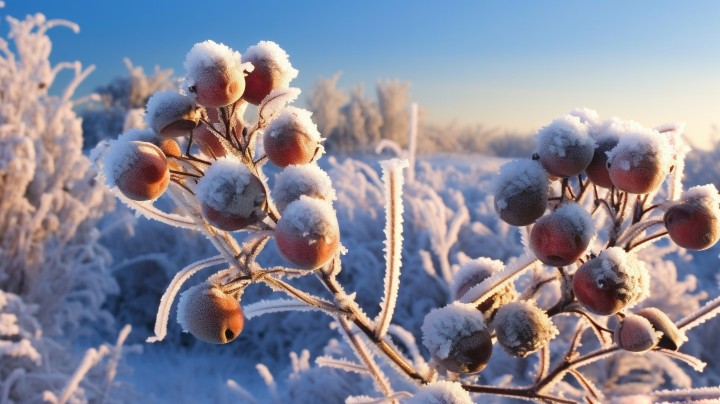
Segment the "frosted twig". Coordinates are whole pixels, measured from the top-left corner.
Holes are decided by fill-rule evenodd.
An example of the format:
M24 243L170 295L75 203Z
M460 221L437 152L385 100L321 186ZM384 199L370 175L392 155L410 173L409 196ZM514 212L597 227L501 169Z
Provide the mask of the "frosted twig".
M377 398L366 396L352 396L345 399L345 404L385 404L389 402L394 403L402 398L413 397L409 392L401 391L402 392L397 392L387 397Z
M115 346L112 350L110 358L107 365L107 371L105 381L102 387L102 391L98 400L99 403L103 403L112 384L117 374L117 367L122 355L122 349L124 344L132 329L131 324L126 324L121 330L118 336Z
M318 307L310 305L302 301L285 299L275 299L273 300L265 300L245 306L244 310L244 314L247 319L251 319L257 317L267 314L278 312L295 311L305 311L320 310Z
M703 372L703 371L707 364L695 357L690 355L675 351L661 348L657 348L652 351L660 353L684 362L693 368L696 372Z
M179 291L184 282L197 272L208 267L225 263L224 257L219 255L196 262L184 268L177 273L161 298L154 329L155 335L146 339L147 342L152 343L162 341L166 335L167 331L167 325L169 318L170 309L175 297Z
M711 319L720 314L720 296L704 304L700 309L680 320L676 322L676 325L681 331L686 332L705 322L706 321Z
M317 356L315 363L320 367L330 367L346 371L347 372L353 372L365 375L369 375L370 373L367 367L356 363L351 362L345 359L339 359L333 358L326 356Z
M372 376L376 389L386 397L389 397L393 392L386 377L372 358L372 355L363 342L351 329L351 324L343 317L339 316L335 318L340 324L347 340L350 344L358 358L366 365L368 370Z
M473 287L461 297L460 302L468 304L477 305L483 302L505 287L507 283L511 282L518 278L524 271L532 266L538 260L532 252L528 252L507 265L500 271L496 272L492 275L484 280L479 284Z
M257 402L253 395L248 391L232 379L228 379L226 382L228 389L236 393L242 401L251 404L255 404Z
M78 367L71 377L66 386L63 390L57 402L59 404L66 404L74 391L78 388L79 384L91 368L99 363L110 351L106 345L101 345L98 349L92 348L88 349L83 359Z
M380 339L385 335L392 319L398 295L401 263L402 241L402 215L403 211L402 200L402 190L403 180L402 169L408 166L407 160L392 159L381 163L383 174L383 181L385 185L385 202L386 217L385 236L386 266L384 282L384 295L380 304L381 310L376 319L375 335Z
M268 389L270 395L274 403L280 403L280 402L277 390L277 386L271 373L265 364L260 363L255 366L259 374L263 379Z

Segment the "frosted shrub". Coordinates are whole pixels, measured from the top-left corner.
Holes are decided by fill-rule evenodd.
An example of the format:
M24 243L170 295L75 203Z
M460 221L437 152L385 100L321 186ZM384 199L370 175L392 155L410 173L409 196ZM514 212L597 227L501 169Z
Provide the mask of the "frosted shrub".
M115 203L101 186L94 181L89 159L82 154L81 119L73 112L76 102L72 99L75 88L92 71L92 67L83 69L79 62L52 65L48 59L52 45L46 30L58 26L78 30L77 25L61 20L46 20L42 14L35 14L21 21L8 17L10 43L0 38L0 387L0 402L65 402L102 401L112 384L122 342L130 330L125 328L116 349L104 344L86 351L84 360L73 355L74 348L88 348L77 341L79 337L97 339L97 330L108 330L113 318L100 308L107 296L118 288L109 273L110 254L99 244L98 219ZM74 78L59 96L50 95L49 91L59 71L68 68L74 73ZM103 360L111 354L106 375L85 376L89 369Z
M186 133L172 132L184 146L182 154L165 156L176 165L165 193L178 207L174 212L163 211L151 201L137 201L110 178L101 178L124 203L149 218L206 235L219 252L179 270L161 298L152 343L165 339L174 300L190 277L212 266L214 272L179 297L178 319L184 329L204 341L229 344L245 326L243 319L287 311L320 311L334 318L333 326L344 339L333 352L316 358L318 367L344 370L371 383L375 391L347 398L349 404L392 401L423 402L468 402L467 395L486 394L549 402L598 401L604 398L589 376L582 372L589 363L610 358L621 351L653 351L671 368L675 359L701 370L703 362L680 351L685 332L720 313L720 299L715 299L681 319L664 317L658 309L632 312L648 294L653 279L638 252L669 234L661 211L671 209L682 195L683 148L680 128L644 129L635 124L603 123L593 110L576 110L540 130L535 161L529 159L504 165L495 186L495 209L511 226L523 225L524 254L506 262L480 258L459 269L450 265L451 250L470 215L461 194L447 193L455 212L429 187L410 183L412 212L432 226L432 252L422 253L424 267L440 280L426 288L442 287L456 299L443 307L424 311L422 326L408 332L393 321L399 295L403 245L403 170L409 162L397 159L382 162L382 178L360 164L345 166L363 171L365 179L336 187L356 187L358 199L383 184L385 200L385 270L377 316L365 314L355 293L347 293L338 276L343 273L343 253L332 184L315 163L323 154L322 138L309 112L290 106L300 91L288 86L297 73L284 51L274 44L265 50L251 47L249 62L240 54L224 45L208 41L194 46L186 58L186 86L176 95L159 95L165 101L177 100L178 105L166 105L163 110L183 112L172 119L197 116L205 137L197 148L194 125L177 125ZM536 364L531 385L514 385L511 375L483 379L483 374L497 374L492 357L504 355L498 344L518 360ZM708 187L688 192L678 204L702 208L702 215L677 214L680 227L718 214L712 207L718 192ZM317 369L310 369L307 351L293 357L293 391L306 391L317 383ZM97 164L112 174L133 161L118 161L113 152L122 138L97 146ZM608 188L599 188L585 175L598 147L607 147L608 164L592 168L613 181ZM287 264L264 268L256 260L272 239ZM245 302L245 292L262 284L287 297ZM720 398L720 389L655 393ZM271 194L264 168L266 163L283 170ZM314 280L326 288L324 296L307 292L296 279ZM606 146L600 133L611 128L620 140L615 147ZM257 367L269 386L276 385L266 366ZM246 76L258 93L243 97ZM258 104L255 117L244 116L249 102ZM634 186L648 181L653 185L637 194ZM413 332L422 334L422 346L417 345ZM452 178L440 178L439 185L447 185ZM242 216L242 226L228 225ZM665 194L658 192L662 184L668 184ZM196 103L189 109L185 103L190 98ZM150 102L147 113L157 110ZM530 205L534 212L522 213Z

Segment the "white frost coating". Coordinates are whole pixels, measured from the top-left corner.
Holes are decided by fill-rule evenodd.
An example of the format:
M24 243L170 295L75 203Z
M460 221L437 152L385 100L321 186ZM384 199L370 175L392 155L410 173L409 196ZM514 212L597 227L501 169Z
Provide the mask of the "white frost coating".
M499 308L493 320L493 325L497 332L498 340L505 349L515 356L524 357L548 344L550 340L560 333L545 312L532 301L514 301Z
M245 165L234 158L224 157L212 163L198 183L196 189L197 199L218 211L249 218L255 211L258 204L265 196L260 194L255 198L248 197L244 191L250 182L253 175Z
M243 310L244 315L248 320L257 317L267 314L279 312L296 311L305 311L320 310L320 308L313 306L301 301L286 299L275 299L271 300L265 300L245 306Z
M640 165L642 161L646 156L651 158L658 166L659 170L664 176L668 173L673 162L673 151L667 136L655 130L641 127L633 123L633 130L629 130L621 136L619 141L615 148L608 152L608 164L619 164L622 169L628 171ZM621 156L621 160L616 161L616 156Z
M700 206L707 212L711 212L713 216L720 218L720 195L714 184L707 184L704 185L692 187L683 193L682 201Z
M435 309L426 315L421 329L422 333L423 345L434 355L441 359L447 359L454 344L462 337L468 337L477 332L485 331L487 327L483 315L474 306L461 303L457 301L441 308Z
M492 188L497 205L501 210L507 208L507 203L506 199L518 194L529 191L543 193L547 192L549 178L548 174L537 161L523 159L521 160L514 160L504 164L500 168L498 175L493 178Z
M591 129L600 123L600 119L599 115L597 111L589 108L583 107L573 109L568 115L573 116L579 118L581 122L587 125Z
M153 155L164 156L161 150L156 146L148 142L115 140L111 142L109 147L104 157L103 168L107 186L110 188L117 186L116 180L120 178L125 172L141 158L145 155Z
M553 216L566 218L576 230L577 234L581 235L583 239L591 239L595 234L595 225L589 212L587 212L580 204L573 202L566 202L559 206L552 214Z
M270 41L260 41L258 44L251 46L245 51L244 60L251 63L256 63L260 61L269 62L276 71L280 73L279 80L280 87L287 87L291 81L297 77L299 73L297 69L293 68L289 60L289 55L277 43Z
M131 129L124 132L116 139L119 141L141 141L151 143L159 138L153 130L149 128L140 128L138 129Z
M420 387L413 397L403 403L414 404L472 404L473 402L469 392L464 389L460 383L442 380L424 385Z
M149 127L159 134L165 127L182 118L191 118L197 121L200 117L200 112L194 100L190 97L171 90L154 93L147 102L145 120Z
M596 141L600 142L606 139L618 139L628 134L645 131L647 130L644 126L637 122L632 120L626 120L615 117L612 117L602 122L592 133L593 136Z
M188 53L184 62L184 67L187 74L186 79L189 86L201 81L206 78L208 69L219 70L229 78L234 78L239 81L244 81L244 71L252 71L252 65L248 63L242 63L241 54L238 52L221 43L217 43L211 40L209 40L195 44Z
M273 189L272 195L278 210L282 213L290 203L300 198L301 195L305 195L323 200L329 203L336 200L336 194L329 175L316 164L303 164L299 165L291 165L286 167L277 175Z
M384 230L385 238L385 257L386 267L384 281L384 294L380 304L381 310L376 319L376 336L381 339L385 334L392 319L396 304L400 283L402 243L403 219L402 188L404 181L402 170L410 166L407 159L392 159L381 162L383 182L385 186L385 203L386 225Z
M590 147L594 148L594 142L589 135L589 126L585 123L577 116L570 115L566 115L557 119L539 130L536 136L538 144L537 151L539 154L551 156L566 157L567 150L571 147Z
M594 272L594 280L600 289L609 280L618 285L618 292L628 297L627 301L630 305L641 300L649 295L649 275L643 261L639 260L633 253L627 253L622 247L611 247L602 251L596 258L600 263L600 270Z
M461 287L467 287L469 282L479 283L496 272L501 271L504 267L504 263L501 261L483 257L481 257L467 262L460 267L453 277L453 283L451 289L454 295L454 299L459 299L458 292Z
M644 317L630 313L629 312L617 327L614 334L614 340L617 345L625 350L633 352L644 352L655 346L663 335L662 331L656 331L648 319Z
M288 106L283 109L276 118L271 121L266 130L266 136L276 137L281 136L289 129L294 129L299 131L309 138L313 142L320 142L324 140L318 130L317 125L311 120L312 112L307 110L291 106Z
M198 314L203 311L188 308L188 305L192 306L198 304L199 301L202 301L200 296L205 295L209 295L213 296L218 300L224 299L225 295L218 287L214 287L210 283L206 281L191 287L179 295L177 310L177 322L181 325L183 332L189 332L192 328L192 324L198 324L203 322L203 320L188 316L192 314Z
M336 213L330 204L324 201L309 197L303 195L297 200L289 204L282 215L281 219L291 228L304 236L313 236L313 238L321 238L325 239L333 237L338 227Z

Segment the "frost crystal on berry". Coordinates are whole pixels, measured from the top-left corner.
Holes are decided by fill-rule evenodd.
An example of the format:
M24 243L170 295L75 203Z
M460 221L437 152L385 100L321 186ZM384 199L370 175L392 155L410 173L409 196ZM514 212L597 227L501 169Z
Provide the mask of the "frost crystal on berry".
M336 195L330 179L327 173L316 164L303 164L301 165L291 165L286 167L277 175L272 195L278 209L282 213L289 204L298 199L303 195L323 200L330 203L336 199Z
M536 152L542 165L550 174L560 177L567 177L576 175L583 171L591 162L596 145L588 134L589 126L576 116L567 115L553 121L548 125L540 129L536 136L538 144Z
M476 332L487 332L487 327L483 315L473 306L458 302L454 302L449 305L435 309L426 315L421 329L422 333L422 340L424 345L432 354L441 359L445 359L449 357L454 346L463 337L469 337Z
M548 175L538 162L530 160L513 160L500 167L499 174L493 179L494 206L501 219L512 225L523 226L534 222L545 212L547 205Z
M464 389L460 383L443 380L426 384L420 387L413 397L406 401L409 404L472 404L473 401L469 393Z
M461 266L454 276L451 289L455 300L459 300L466 292L495 273L501 271L504 267L504 262L483 257L469 261ZM517 292L512 282L508 282L506 286L497 293L481 303L478 308L486 318L491 319L499 307L514 300L517 296Z
M530 301L516 301L501 307L497 312L493 322L499 342L507 352L514 356L525 357L547 345L551 339L560 333L545 312Z
M164 91L153 94L148 101L146 108L146 114L145 119L148 126L154 130L159 135L171 137L186 135L196 127L201 115L200 111L192 98L178 93L174 91Z

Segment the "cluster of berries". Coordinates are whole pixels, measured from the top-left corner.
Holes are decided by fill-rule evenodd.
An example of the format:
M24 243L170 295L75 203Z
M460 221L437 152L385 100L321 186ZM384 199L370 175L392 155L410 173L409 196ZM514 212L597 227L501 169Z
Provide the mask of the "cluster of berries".
M655 308L645 308L634 313L627 311L648 295L650 277L643 262L637 258L636 250L646 243L666 235L678 246L697 250L709 248L720 239L720 196L713 184L692 188L678 197L650 204L669 174L682 165L683 156L675 126L649 130L634 122L615 119L601 122L594 111L582 109L557 119L540 130L536 136L538 145L532 159L515 160L503 165L494 181L494 207L502 220L513 226L528 226L528 246L536 259L548 266L558 268L563 296L551 309L543 310L531 300L520 300L513 282L504 280L498 275L505 267L502 262L483 258L464 264L455 275L454 303L429 313L423 325L423 341L437 363L453 373L473 373L481 371L491 358L493 337L511 356L524 357L547 345L558 332L550 318L558 313L584 311L583 315L618 316L617 326L612 335L619 349L641 353L656 347L677 350L686 338L665 313ZM482 284L486 291L495 286L496 292L470 306L459 302L469 290ZM591 249L603 235L608 240L596 255ZM664 225L663 229L649 236L644 235L650 227ZM664 210L664 215L652 215L655 209ZM586 201L588 195L594 195L594 199Z
M110 143L102 159L106 181L131 203L155 200L167 192L171 183L175 186L180 198L197 208L196 223L202 227L211 226L211 233L219 231L267 231L273 235L279 251L290 264L299 270L314 270L328 263L339 251L339 228L332 205L335 195L329 177L315 162L323 154L322 139L309 111L285 105L297 96L297 90L288 88L290 81L298 75L285 52L276 43L264 41L247 49L244 56L222 44L206 41L195 45L188 53L184 64L186 69L184 91L162 91L154 94L148 99L145 118L148 128L129 130ZM225 343L234 339L243 328L243 313L239 303L239 292L227 285L204 282L190 289L181 296L178 319L185 330L202 340L214 343ZM271 194L261 168L267 160L282 169ZM249 103L258 107L257 122L248 123L243 116ZM263 148L255 145L261 135Z

